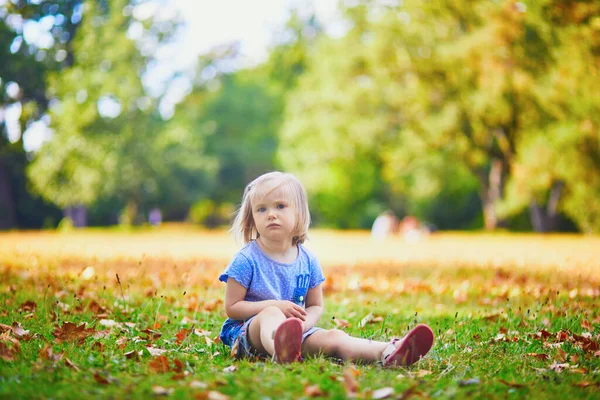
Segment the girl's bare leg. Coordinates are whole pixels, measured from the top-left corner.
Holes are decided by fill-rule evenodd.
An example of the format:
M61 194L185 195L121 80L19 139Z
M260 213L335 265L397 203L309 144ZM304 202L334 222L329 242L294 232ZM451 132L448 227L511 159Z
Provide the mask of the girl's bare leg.
M380 342L367 339L352 337L340 330L319 330L310 336L304 341L302 349L302 354L306 356L313 356L321 354L341 359L345 361L358 361L370 363L380 361L383 350L389 345L389 342Z
M251 346L256 349L260 353L266 355L273 355L275 351L274 345L273 334L277 328L286 318L282 311L278 307L272 306L264 309L251 321L248 332Z

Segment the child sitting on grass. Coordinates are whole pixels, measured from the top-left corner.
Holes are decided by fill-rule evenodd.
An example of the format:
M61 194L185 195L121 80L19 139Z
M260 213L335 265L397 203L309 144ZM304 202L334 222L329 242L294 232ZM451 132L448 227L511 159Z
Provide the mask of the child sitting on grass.
M244 247L238 252L219 279L226 283L225 308L228 318L223 325L220 335L222 342L231 347L234 357L256 356L273 358L278 363L288 363L301 360L302 356L325 355L347 361L374 363L380 362L384 367L407 366L413 364L426 354L432 346L434 338L432 330L427 325L418 325L402 339L394 339L389 343L353 337L340 330L326 330L316 326L324 310L322 284L325 280L318 259L301 244L306 240L310 219L306 190L297 178L290 173L270 172L257 178L245 188L241 206L233 223L232 232L245 243Z

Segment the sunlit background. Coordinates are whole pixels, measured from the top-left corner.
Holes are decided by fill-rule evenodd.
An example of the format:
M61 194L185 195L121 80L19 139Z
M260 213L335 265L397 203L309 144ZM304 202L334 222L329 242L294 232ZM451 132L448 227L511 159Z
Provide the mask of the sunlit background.
M308 189L315 228L370 229L379 215L382 235L399 232L408 239L440 230L492 230L599 233L600 221L600 3L591 1L446 1L436 2L380 0L317 1L91 0L0 0L0 229L68 228L73 226L144 225L186 222L208 227L227 226L245 185L262 172L278 169L296 173Z

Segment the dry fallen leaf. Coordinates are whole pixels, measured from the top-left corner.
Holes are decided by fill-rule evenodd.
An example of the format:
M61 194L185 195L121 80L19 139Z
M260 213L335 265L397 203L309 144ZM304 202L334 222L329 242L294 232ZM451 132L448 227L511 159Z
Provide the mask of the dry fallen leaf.
M149 363L149 370L155 373L165 373L170 371L170 368L169 361L166 356L162 355L158 356L153 360Z
M235 365L232 365L223 369L223 372L228 373L234 372L239 368Z
M359 387L358 383L355 377L359 375L359 371L354 368L350 367L344 370L343 375L343 379L345 391L347 397L356 397L358 393Z
M229 400L229 396L228 396L217 391L209 391L208 394L207 399L210 400Z
M86 324L84 323L78 326L76 324L69 322L64 322L61 328L57 324L53 333L59 343L63 341L77 341L81 343L89 336L93 335L96 332L92 329L86 329Z
M590 332L593 332L594 330L594 326L588 321L582 319L580 323L581 327L585 329Z
M155 395L162 396L166 396L171 394L175 390L172 388L165 388L161 386L152 386L152 391Z
M312 385L308 386L304 386L304 394L309 397L319 397L323 396L323 393L319 386L320 385Z
M176 343L177 345L181 345L182 343L187 337L191 331L192 330L187 329L183 329L176 334Z
M152 347L146 347L146 350L153 356L159 356L167 352L169 350Z
M432 371L421 369L414 373L414 377L421 378L428 375L432 374Z
M34 302L30 300L28 300L21 305L19 309L23 311L24 312L33 312L36 310L37 306L38 305Z
M374 391L373 392L371 396L372 399L383 399L389 397L394 394L394 389L391 387L383 387L385 388L381 388Z
M74 364L72 362L69 358L65 357L64 360L66 364L69 368L73 369L78 372L82 371Z
M42 358L43 359L50 361L55 361L53 362L59 361L62 359L63 355L62 353L58 354L54 354L52 346L51 346L47 343L45 343L44 347L40 350L39 354Z
M93 376L96 382L100 384L107 385L111 383L111 380L109 376L105 376L102 374L98 372L95 372Z
M510 382L502 379L499 379L499 382L507 386L515 388L522 388L527 386L524 384L514 382Z
M350 326L349 322L347 320L335 318L333 321L338 328L346 328Z
M551 357L549 355L542 353L528 353L525 355L536 358L540 360L547 360Z
M206 383L199 381L194 380L194 381L189 382L188 386L195 389L205 389L209 386Z
M2 359L5 361L9 362L14 361L16 353L19 353L15 349L10 347L4 342L0 342L0 359Z

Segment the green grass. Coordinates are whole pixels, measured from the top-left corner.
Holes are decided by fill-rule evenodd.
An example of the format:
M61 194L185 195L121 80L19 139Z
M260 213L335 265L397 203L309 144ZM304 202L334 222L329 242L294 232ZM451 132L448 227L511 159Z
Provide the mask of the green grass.
M0 330L0 384L0 398L145 398L159 395L157 387L164 388L169 398L218 398L219 394L241 399L281 399L309 397L308 386L322 397L343 398L347 396L344 375L356 375L358 398L370 398L377 389L393 387L391 398L597 398L600 387L600 354L599 349L600 305L597 281L591 276L572 277L533 269L507 267L486 270L466 267L454 270L380 263L355 267L351 270L362 278L358 289L326 287L326 310L319 324L325 328L337 328L336 320L349 322L340 328L352 335L382 340L401 335L417 323L428 323L437 335L434 347L424 359L407 369L384 369L376 365L352 365L321 357L290 365L277 365L270 361L232 360L227 347L215 341L225 317L221 305L210 305L223 296L223 285L207 285L191 280L182 284L169 263L153 278L144 270L121 275L121 285L114 278L126 262L118 259L107 260L95 277L86 281L59 260L46 269L28 267L28 262L0 256L0 323L7 325L19 324L30 333L20 338L11 330ZM86 325L87 335L61 341L56 337L65 322ZM328 280L338 282L349 279L342 266L325 270ZM165 350L167 372L162 372L157 358L145 349L149 345ZM204 261L203 268L211 275L223 267L221 262ZM89 306L95 302L106 310L106 316L98 316ZM56 359L43 358L41 351L48 344ZM377 319L361 327L359 322L371 312ZM178 340L177 334L192 327L197 330ZM36 303L35 311L22 309L27 300ZM114 328L102 325L101 319L121 323ZM125 357L131 351L142 354L138 357ZM390 282L386 289L377 285L382 281ZM11 338L18 338L20 352ZM372 286L365 279L370 277L376 280ZM149 329L161 334L154 339ZM82 260L76 265L85 266L89 260ZM7 349L15 350L12 361ZM225 369L232 366L238 368L230 373ZM177 274L183 273L185 266L179 266Z

